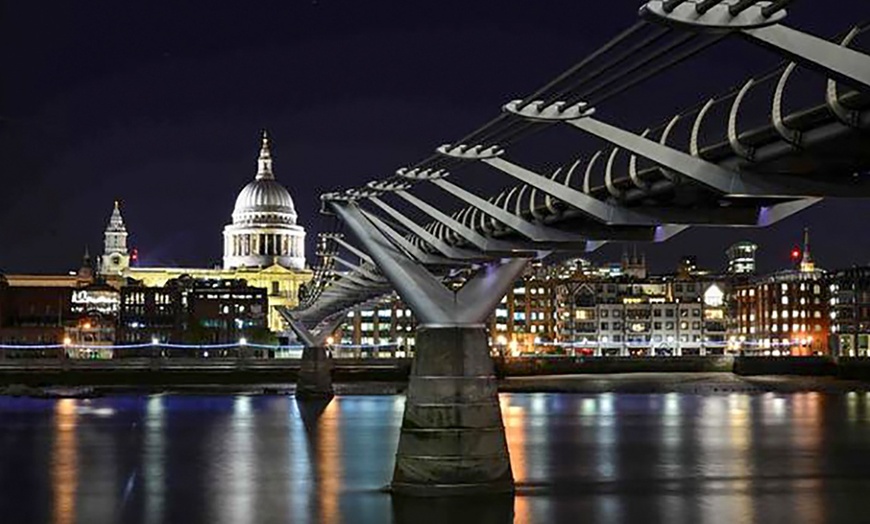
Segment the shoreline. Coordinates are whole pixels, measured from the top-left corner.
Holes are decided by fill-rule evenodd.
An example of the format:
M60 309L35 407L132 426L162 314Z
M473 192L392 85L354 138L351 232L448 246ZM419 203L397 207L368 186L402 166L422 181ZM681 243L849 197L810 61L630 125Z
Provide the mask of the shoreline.
M498 380L498 393L623 394L665 394L670 393L712 395L738 393L747 394L815 392L819 393L842 394L853 392L870 392L870 382L826 376L763 375L743 376L728 372L641 372L633 373L554 375L511 377ZM103 384L66 386L49 385L33 386L14 384L0 386L0 396L36 398L94 398L106 396L170 394L175 395L295 395L295 384L291 382L276 382L265 384L190 384L154 385ZM336 396L391 395L403 395L408 384L404 381L364 381L335 382Z

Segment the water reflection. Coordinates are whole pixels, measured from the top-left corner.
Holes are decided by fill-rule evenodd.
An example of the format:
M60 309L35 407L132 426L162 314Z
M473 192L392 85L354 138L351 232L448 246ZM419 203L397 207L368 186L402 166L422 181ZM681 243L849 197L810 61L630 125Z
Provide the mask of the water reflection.
M54 445L52 453L51 466L52 485L54 493L52 521L56 524L71 524L76 522L76 497L78 478L78 458L76 436L77 415L76 408L76 401L71 399L62 399L57 401L55 405L54 428Z
M393 497L393 509L392 516L396 524L448 524L460 522L466 522L478 524L503 524L531 522L531 515L518 513L514 518L514 497L510 495L496 495L483 497L425 498Z
M329 524L339 522L339 498L344 488L342 484L343 478L341 463L342 458L340 432L341 412L341 402L330 402L320 419L314 442L316 471L316 481L318 485L318 494L317 498L319 502L318 521Z
M0 487L3 522L267 522L446 522L450 524L502 522L790 522L811 524L835 521L861 521L870 484L870 416L867 393L838 395L812 393L744 395L630 394L574 395L501 395L501 407L518 490L517 498L421 502L392 497L380 489L390 482L403 407L403 397L338 397L320 412L300 406L290 397L185 397L169 395L57 401L0 398Z
M156 395L149 398L146 403L144 449L143 457L144 469L145 503L145 522L150 524L164 522L164 504L166 484L165 473L166 448L164 399L162 395Z

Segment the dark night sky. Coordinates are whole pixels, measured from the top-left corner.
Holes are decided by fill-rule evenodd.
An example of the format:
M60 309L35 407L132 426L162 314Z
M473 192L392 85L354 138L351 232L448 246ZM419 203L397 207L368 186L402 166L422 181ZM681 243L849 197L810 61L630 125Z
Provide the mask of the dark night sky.
M277 178L289 187L308 238L332 226L332 219L318 215L318 194L334 188L361 184L424 157L436 146L459 137L495 115L502 103L527 94L635 22L637 1L465 0L414 1L290 0L279 2L198 3L180 2L56 2L6 2L0 5L0 60L3 65L0 98L0 272L54 272L76 267L84 245L98 253L113 199L121 199L131 239L146 264L211 265L221 258L221 229L228 222L236 194L254 175L259 128L267 127L274 136ZM826 268L870 262L867 228L870 201L829 201L766 230L698 229L656 246L644 246L655 270L670 270L682 254L696 253L703 265L720 268L728 244L743 238L761 243L761 269L782 267L803 226L812 227L815 257ZM778 62L777 56L736 39L655 81L599 108L599 116L638 128L722 91L748 74L763 72ZM789 25L830 37L870 15L868 0L799 0L791 11ZM526 145L529 166L543 168L571 160L570 155L548 153L546 140ZM599 262L618 258L620 247L612 245L590 257Z

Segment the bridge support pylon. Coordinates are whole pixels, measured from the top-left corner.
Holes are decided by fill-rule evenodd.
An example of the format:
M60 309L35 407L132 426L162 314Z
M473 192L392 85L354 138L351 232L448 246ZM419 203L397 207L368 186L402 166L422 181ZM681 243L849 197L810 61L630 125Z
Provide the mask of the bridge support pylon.
M421 323L416 332L415 355L409 382L391 489L396 494L414 496L442 496L513 492L514 484L486 328L484 322L527 264L527 259L512 259L486 264L457 291L450 290L424 268L403 253L365 217L355 203L331 202L332 207L363 246Z

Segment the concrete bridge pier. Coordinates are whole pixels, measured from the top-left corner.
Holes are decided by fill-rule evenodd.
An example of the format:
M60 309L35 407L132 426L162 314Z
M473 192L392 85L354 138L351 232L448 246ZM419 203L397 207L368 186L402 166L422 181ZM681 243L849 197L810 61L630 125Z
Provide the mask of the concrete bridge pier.
M398 250L384 234L370 223L355 203L331 202L333 208L420 321L416 334L415 350L391 489L395 494L434 497L458 495L513 492L514 484L497 391L497 385L484 322L528 263L526 259L511 259L485 264L457 291L450 290L421 265Z
M481 326L432 327L422 326L416 332L416 355L412 366L392 485L393 492L410 495L433 496L460 494L512 492L514 488L510 461L497 393L497 382L487 340L486 330Z
M299 373L297 379L295 396L299 399L321 399L332 398L334 394L332 379L333 362L327 353L326 348L322 346L304 346Z

